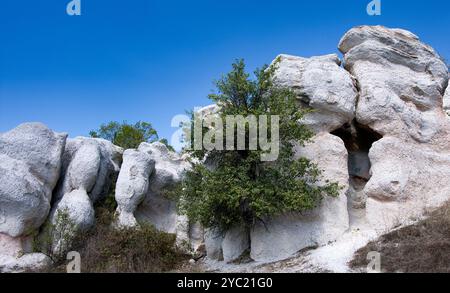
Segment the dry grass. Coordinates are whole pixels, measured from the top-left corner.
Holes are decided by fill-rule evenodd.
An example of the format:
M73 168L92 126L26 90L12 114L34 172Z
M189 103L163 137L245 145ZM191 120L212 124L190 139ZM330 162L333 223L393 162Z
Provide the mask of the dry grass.
M111 227L113 216L112 208L105 205L96 208L96 226L92 231L87 234L79 236L71 250L78 251L81 256L81 267L82 273L145 273L166 272L175 270L186 262L187 256L175 247L175 235L160 232L150 225L142 225L141 229L128 229L116 230ZM65 272L67 261L61 260L51 272Z
M371 251L376 251L381 253L381 267L383 272L426 273L450 273L450 203L447 203L445 206L431 213L427 219L419 222L414 225L405 227L392 232L385 235L356 252L354 259L350 263L350 267L355 269L366 268L368 261L366 260L367 254Z

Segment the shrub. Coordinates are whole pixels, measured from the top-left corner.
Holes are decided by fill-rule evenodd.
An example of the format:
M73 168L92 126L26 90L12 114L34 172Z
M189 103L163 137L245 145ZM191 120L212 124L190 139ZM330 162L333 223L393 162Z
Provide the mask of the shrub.
M203 150L192 151L191 155L201 161L205 158L214 164L215 168L208 168L201 163L193 163L192 170L186 172L184 180L173 193L178 196L178 204L181 212L188 215L191 221L198 221L205 227L218 229L223 232L236 225L244 225L249 228L258 221L288 212L303 212L314 208L319 204L324 195L336 196L340 187L333 182L320 186L316 184L320 176L318 167L305 158L294 159L294 143L302 145L312 137L313 133L298 121L309 111L301 109L297 103L295 94L291 90L274 86L273 81L276 64L270 67L266 66L255 72L256 79L252 80L246 71L244 62L240 60L233 64L233 70L217 82L218 93L210 95L210 99L220 106L219 113L226 128L226 115L254 116L265 115L278 115L280 119L279 127L280 149L278 160L269 163L261 161L261 154L265 153L262 149L251 150L247 142L244 150L211 151ZM247 130L246 142L250 141ZM194 114L190 126L194 125Z
M110 141L114 144L123 148L128 149L137 148L141 142L153 142L157 140L158 136L156 131L150 123L144 122L138 122L133 125L126 122L121 123L112 121L106 124L102 124L98 130L92 131L90 132L90 136L96 138L102 138Z
M128 273L161 272L175 270L180 264L186 260L186 256L176 248L175 241L175 235L164 233L157 230L151 225L147 224L141 224L141 229L123 229L117 230L112 227L112 223L114 219L114 208L107 199L101 204L96 206L96 226L89 232L83 235L78 235L76 239L72 242L71 250L79 252L81 256L81 271L84 273ZM66 260L60 259L52 272L65 272L66 266Z

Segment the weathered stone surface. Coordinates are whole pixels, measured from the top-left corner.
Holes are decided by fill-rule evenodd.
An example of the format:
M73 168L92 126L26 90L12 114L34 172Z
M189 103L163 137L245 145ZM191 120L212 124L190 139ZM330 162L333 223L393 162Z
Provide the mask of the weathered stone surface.
M272 261L284 259L305 248L323 245L335 240L349 228L349 219L346 194L349 186L349 176L347 166L347 151L342 140L336 136L323 132L314 137L313 142L297 150L297 155L308 158L317 164L322 171L323 178L339 183L343 188L337 198L325 198L318 208L302 215L293 213L289 214L267 221L265 225L259 223L251 232L251 258L260 261ZM317 184L326 183L322 181Z
M447 115L450 117L450 86L449 86L446 91L443 102L444 104L444 109Z
M223 258L225 262L231 262L237 259L243 255L243 253L250 249L250 239L248 230L244 227L235 227L227 231L223 240L222 245Z
M355 108L357 96L357 92L354 81L349 73L339 66L341 62L336 54L307 58L285 55L278 56L276 60L279 60L278 68L275 74L275 83L281 86L291 88L297 95L302 107L317 109L316 111L307 115L302 122L309 126L317 132L324 131L332 131L353 120L355 113Z
M105 196L108 192L112 183L115 181L119 172L122 159L123 150L110 142L102 139L92 138L78 137L74 139L68 139L67 143L63 156L63 162L60 182L59 182L54 194L54 201L57 202L66 194L78 189L85 189L93 203Z
M125 151L123 157L123 163L121 168L116 186L116 193L115 197L118 204L117 213L118 216L117 223L119 227L134 227L139 226L134 216L134 213L138 206L143 200L148 190L150 178L155 168L155 161L151 158L149 154L130 149Z
M170 152L164 144L157 142L155 143L143 143L139 146L138 151L148 154L155 163L155 170L150 179L149 189L143 201L137 209L135 215L138 220L153 224L158 229L170 233L176 233L177 229L178 215L176 209L176 204L165 196L167 189L173 184L180 181L183 172L190 167L188 162L184 160L181 156L174 152Z
M248 230L243 227L235 227L224 233L220 233L219 231L210 229L206 230L204 236L206 253L209 259L221 261L224 261L228 263L238 259L245 252L250 248L250 237Z
M87 232L95 224L95 212L91 201L85 190L81 189L82 190L75 190L64 195L62 199L57 203L51 213L49 220L50 225L48 225L41 236L46 237L51 236L51 241L52 253L55 255L61 255L66 252L70 247L74 238L81 233Z
M26 254L19 258L14 257L6 255L0 255L0 273L13 273L36 272L41 272L52 265L51 259L47 256L43 254L39 253L29 253L31 254Z
M409 32L398 29L390 29L379 26L372 27L362 26L350 30L342 39L339 45L340 50L344 53L345 67L357 79L360 90L360 96L356 112L358 122L373 129L383 135L390 135L405 139L411 138L419 142L429 142L439 136L442 128L442 97L448 82L448 70L445 64L436 52L429 46L422 43L417 36Z
M18 237L14 238L8 235L0 233L0 254L2 255L6 255L16 257L18 257L23 254L31 252L32 248L32 238L30 237Z
M0 232L15 237L29 233L40 227L45 220L49 212L53 189L58 181L61 164L61 158L67 135L55 133L40 123L25 123L10 131L0 135Z
M205 242L205 247L208 258L214 260L223 261L223 255L222 244L224 237L222 234L217 231L209 229L207 229L204 236Z
M407 143L394 137L387 137L375 143L370 152L370 159L372 163L372 177L365 187L364 191L368 199L366 208L367 218L374 228L381 232L385 232L410 220L422 216L427 208L437 207L450 199L450 149L450 138L446 148L437 149L435 146L426 144Z
M450 125L442 108L444 91L448 83L448 69L437 53L430 47L422 43L417 36L407 31L376 26L372 27L363 26L352 29L342 38L339 48L345 55L345 67L357 78L360 89L360 97L355 115L358 122L375 130L385 137L375 143L370 151L371 171L371 178L363 190L364 195L367 199L367 218L374 227L382 233L398 225L406 223L408 219L423 215L424 209L437 206L450 198L449 182L450 178Z

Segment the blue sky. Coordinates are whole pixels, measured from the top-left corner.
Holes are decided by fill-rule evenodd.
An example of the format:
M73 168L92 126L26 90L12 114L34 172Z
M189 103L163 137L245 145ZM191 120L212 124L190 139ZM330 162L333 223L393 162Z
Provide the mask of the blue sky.
M244 57L250 70L272 61L281 52L305 57L338 52L337 45L342 35L351 27L364 24L404 28L413 31L450 61L450 1L434 0L421 1L403 0L382 0L382 16L373 17L366 15L366 6L370 0L323 1L277 0L186 0L182 1L154 0L119 1L115 0L82 0L82 16L68 16L65 11L68 0L23 1L1 0L0 5L0 132L6 131L25 121L40 121L57 131L68 132L70 136L86 135L100 124L111 120L135 122L139 120L150 121L163 137L170 137L175 130L170 125L172 117L196 106L208 105L207 95L214 89L212 81L228 71L233 60Z

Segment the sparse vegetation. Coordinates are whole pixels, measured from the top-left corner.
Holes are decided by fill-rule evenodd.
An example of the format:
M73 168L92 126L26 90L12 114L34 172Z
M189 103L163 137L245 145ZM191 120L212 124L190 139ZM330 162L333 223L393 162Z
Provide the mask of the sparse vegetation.
M112 224L114 217L114 206L108 198L102 204L96 206L96 225L94 229L88 233L78 236L73 243L71 250L78 251L81 256L81 271L84 273L130 273L163 272L171 271L177 269L187 258L175 245L175 235L165 233L158 231L152 226L148 224L142 224L140 229L122 229L118 230L113 228ZM65 272L66 266L66 261L61 258L52 272Z
M413 225L398 229L383 236L357 251L354 258L349 265L354 269L362 269L366 268L368 261L366 260L367 254L371 251L376 251L381 253L381 267L383 272L390 273L398 272L409 273L450 273L450 203L447 204L430 214L428 218Z

